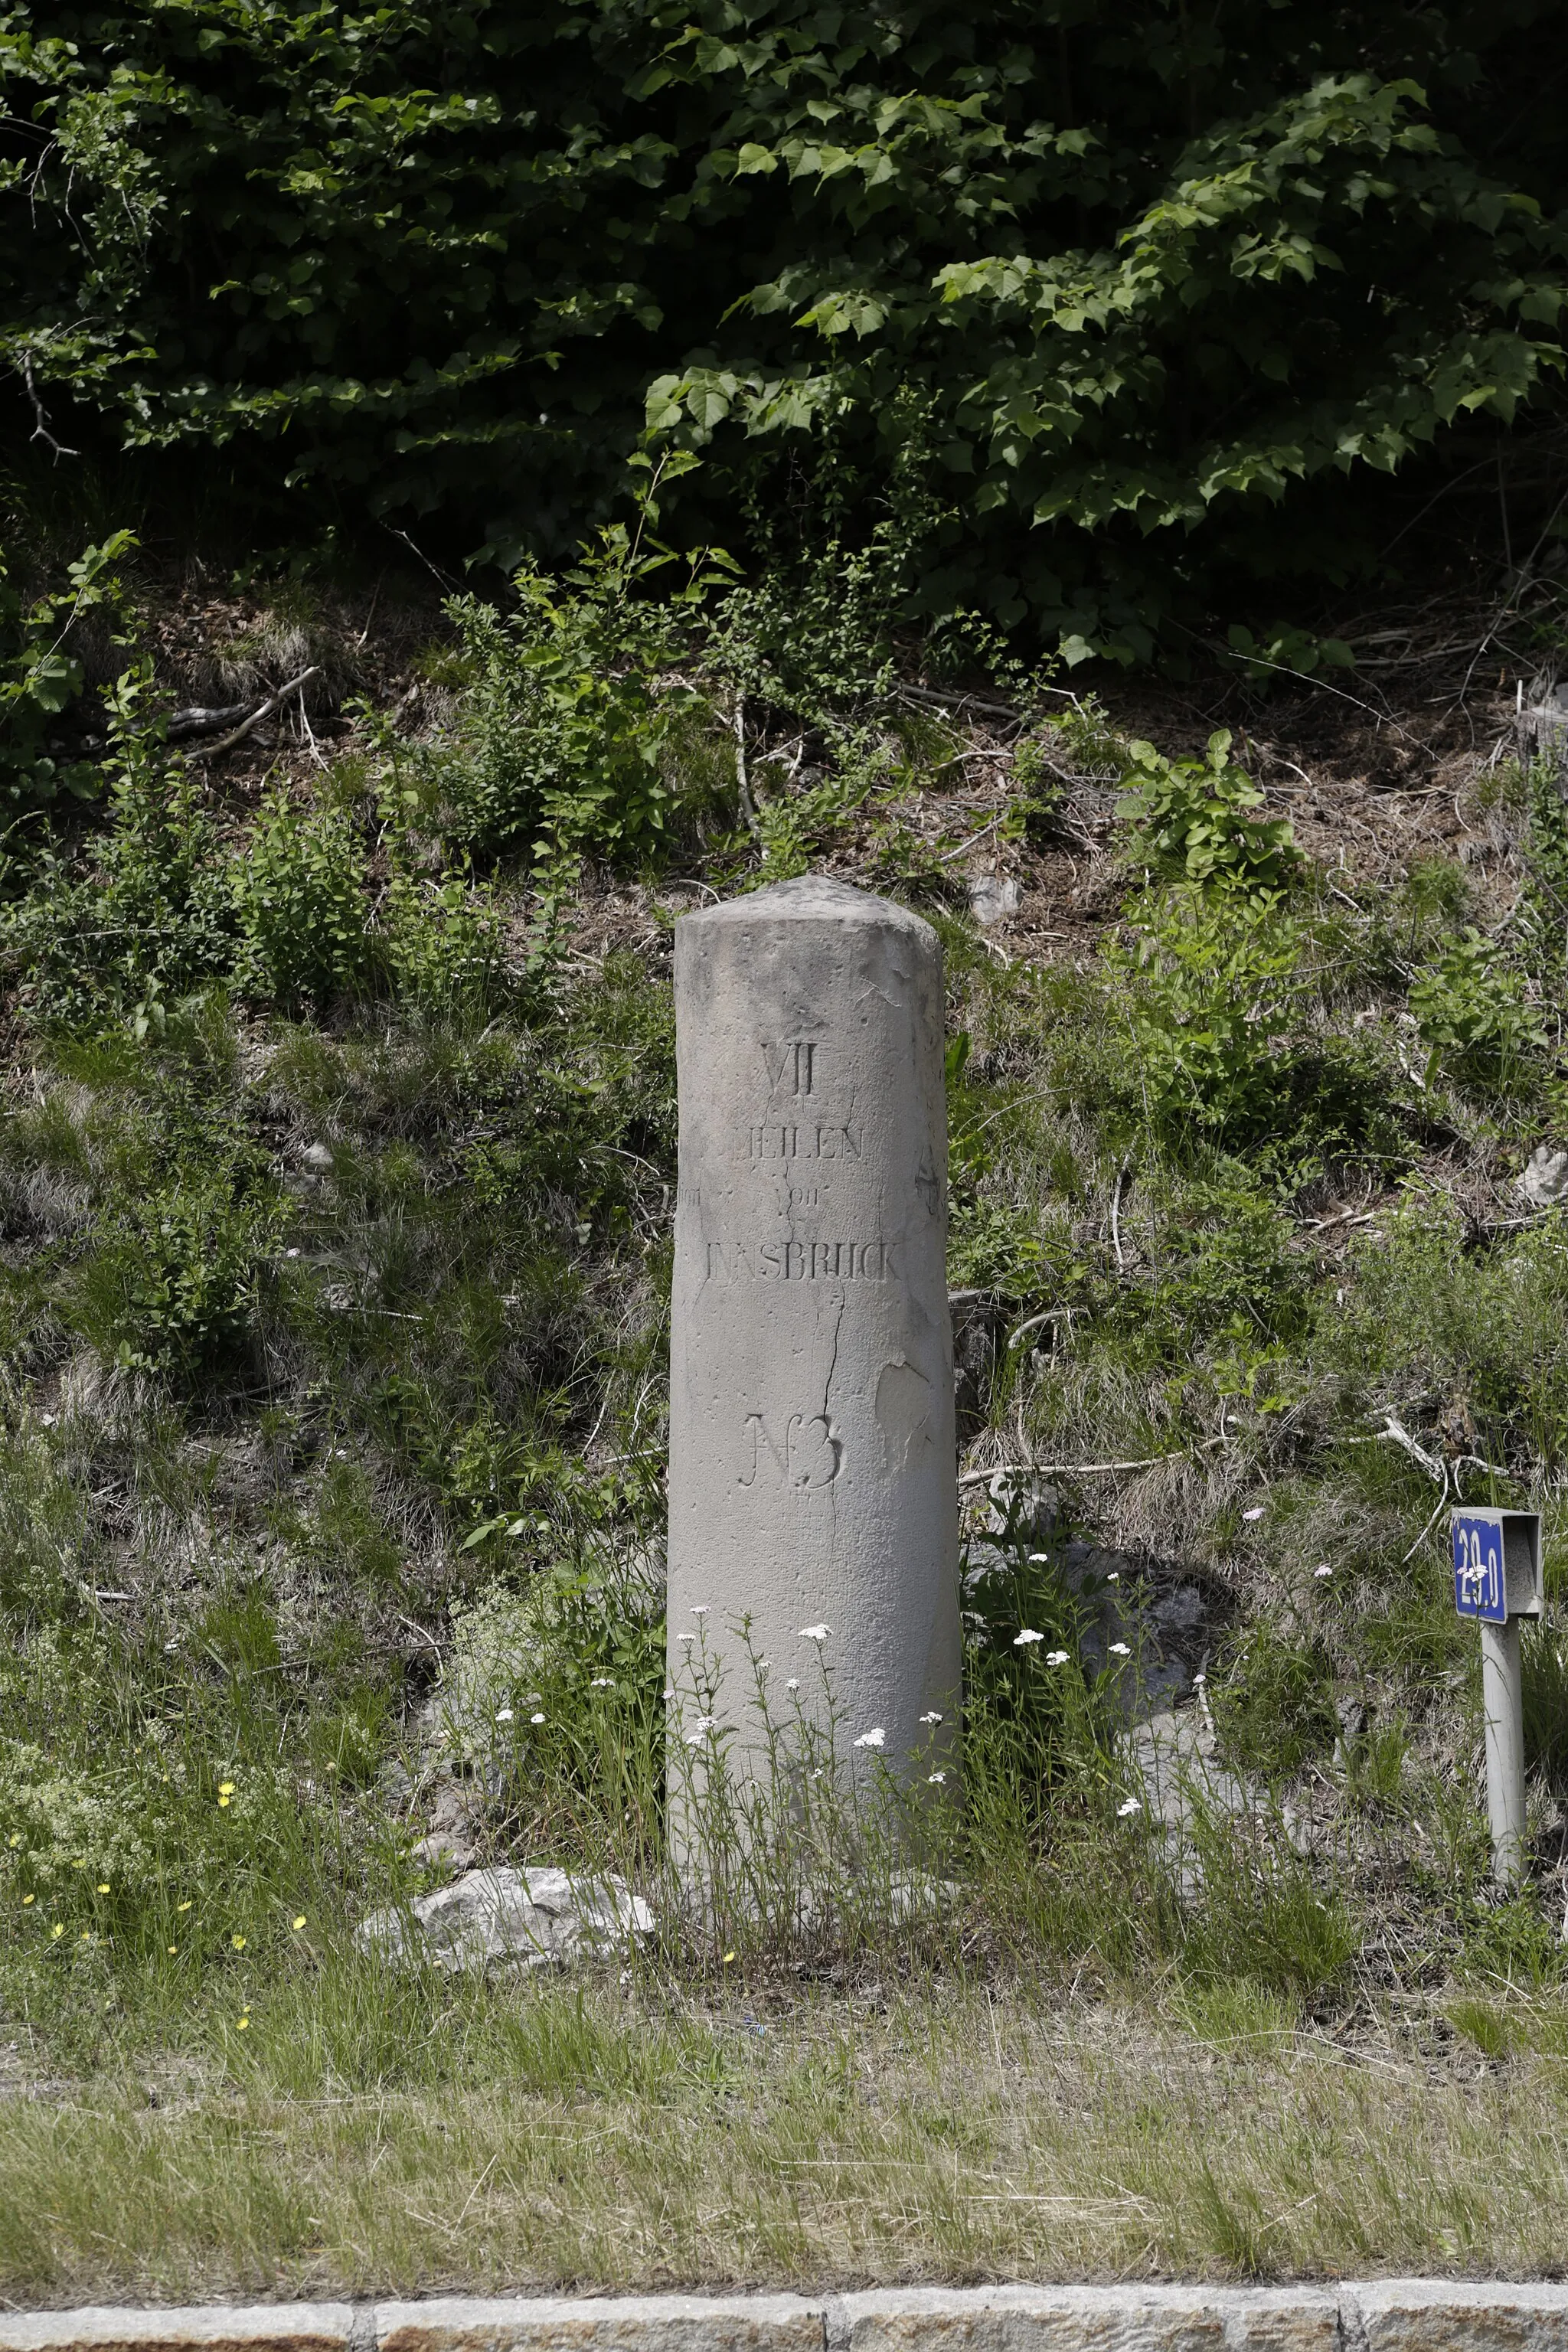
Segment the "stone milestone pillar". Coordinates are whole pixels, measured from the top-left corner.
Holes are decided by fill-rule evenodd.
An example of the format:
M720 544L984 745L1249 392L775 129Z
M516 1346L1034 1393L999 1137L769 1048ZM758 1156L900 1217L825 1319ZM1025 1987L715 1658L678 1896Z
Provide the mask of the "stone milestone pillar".
M680 1159L673 1280L668 1557L669 1677L690 1716L694 1633L723 1669L715 1711L735 1732L731 1761L742 1771L762 1740L754 1674L735 1628L749 1616L753 1653L769 1662L770 1714L790 1720L789 1679L820 1722L822 1678L810 1626L832 1629L823 1643L846 1762L857 1739L902 1774L912 1751L940 1756L955 1733L961 1675L953 1373L945 1271L946 1167L942 947L930 925L893 903L819 877L800 877L681 919L675 934Z

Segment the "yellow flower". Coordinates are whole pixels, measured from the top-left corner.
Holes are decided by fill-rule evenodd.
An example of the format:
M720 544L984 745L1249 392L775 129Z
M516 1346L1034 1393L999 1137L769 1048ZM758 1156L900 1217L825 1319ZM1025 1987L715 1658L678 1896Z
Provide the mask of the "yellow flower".
M80 1931L80 1940L90 1940L90 1934L89 1930L85 1928Z
M65 1931L63 1923L57 1923L51 1930L51 1939L58 1939L63 1937Z
M101 1895L107 1895L110 1893L110 1885L107 1883L100 1883L97 1887L97 1892Z
M736 1956L734 1950L724 1953L723 1959L724 1965L729 1965L734 1962Z
M307 1924L305 1915L298 1915L292 1921L292 1927L295 1931L302 1930Z
M172 1944L166 1948L169 1956L175 1956L178 1948L175 1945Z
M7 1841L9 1847L14 1848L17 1847L21 1842L20 1833L14 1832Z
M250 2021L248 2015L241 2015L237 2021L237 2030L241 2031L247 2030Z
M219 1786L219 1796L230 1796L234 1793L235 1784L231 1781L226 1781Z
M231 1936L232 1948L237 1951L242 1950L246 1948L247 1937L242 1934L236 1933Z
M226 1809L231 1801L231 1796L226 1793L220 1793L217 1801L219 1809Z
M24 1908L35 1903L36 1897L34 1894L29 1893L22 1898Z
M192 1900L187 1900L176 1906L178 1914L183 1914L188 1911L192 1906Z

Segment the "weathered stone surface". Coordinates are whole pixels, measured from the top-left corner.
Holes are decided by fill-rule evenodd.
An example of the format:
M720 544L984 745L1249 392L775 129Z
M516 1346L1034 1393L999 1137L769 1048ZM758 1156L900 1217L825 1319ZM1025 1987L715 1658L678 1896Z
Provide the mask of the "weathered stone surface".
M1568 2346L1568 2286L1554 2284L1515 2285L1493 2282L1394 2281L1379 2282L1346 2291L1358 2310L1366 2352L1563 2352Z
M923 920L870 895L807 877L682 919L675 934L680 1151L673 1298L668 1577L670 1680L686 1726L713 1718L734 1731L733 1760L754 1762L763 1744L752 1659L767 1661L768 1713L788 1724L795 1698L823 1725L821 1662L830 1672L843 1754L859 1738L895 1768L942 1750L955 1721L960 1674L952 1354L945 1279L945 1137L941 944Z
M787 2295L715 2297L664 2295L599 2300L558 2298L501 2300L437 2298L427 2302L381 2304L375 2311L378 2352L824 2352L824 2304Z
M1535 1149L1516 1186L1519 1194L1531 1206L1545 1207L1554 1205L1568 1196L1568 1150L1555 1150L1544 1143Z
M163 2310L91 2306L56 2312L0 2314L0 2352L343 2352L354 2332L355 2312L347 2303L303 2303L254 2306L216 2306Z
M765 2294L481 2298L445 2297L366 2305L293 2304L175 2310L100 2308L0 2315L0 2352L1563 2352L1568 2344L1568 2285L1433 2280L1257 2288L1170 2284L1088 2285L1037 2284L977 2288L890 2288L841 2295Z
M1104 2288L1033 2285L976 2290L886 2290L842 2298L847 2352L1338 2352L1338 2311L1332 2296L1310 2290L1234 2290L1170 2286Z
M389 1908L369 1915L356 1929L356 1939L365 1949L379 1949L396 1960L425 1958L448 1972L503 1960L534 1968L609 1954L654 1927L653 1912L617 1878L574 1877L555 1867L499 1868L468 1871L452 1885L415 1900L409 1906L414 1930L402 1912Z

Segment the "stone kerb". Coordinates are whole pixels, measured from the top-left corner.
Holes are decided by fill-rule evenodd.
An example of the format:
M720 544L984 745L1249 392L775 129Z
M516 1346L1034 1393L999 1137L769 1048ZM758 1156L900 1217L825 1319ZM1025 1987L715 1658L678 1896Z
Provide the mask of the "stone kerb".
M851 1756L856 1740L899 1769L919 1749L930 1769L952 1737L960 1673L952 1365L945 1278L946 1167L941 944L929 925L887 900L807 877L683 919L676 930L676 997L680 1137L672 1306L668 1575L669 1678L686 1724L711 1714L735 1735L731 1756L754 1760L763 1740L753 1661L767 1660L767 1713L788 1725L796 1702L821 1723L821 1660L832 1675L837 1742Z
M1145 2284L1116 2286L1030 2284L972 2288L890 2288L847 2294L470 2298L162 2310L112 2307L0 2315L0 2352L1568 2352L1568 2288L1559 2284L1418 2279L1268 2288Z

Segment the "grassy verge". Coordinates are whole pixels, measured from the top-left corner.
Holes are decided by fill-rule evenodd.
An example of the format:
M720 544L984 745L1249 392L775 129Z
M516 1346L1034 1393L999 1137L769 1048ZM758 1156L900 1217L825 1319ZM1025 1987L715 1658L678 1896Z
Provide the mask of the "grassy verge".
M1303 848L1223 731L1203 751L1159 751L1048 680L1004 667L987 716L865 643L752 596L658 607L614 541L559 597L453 607L413 681L232 776L162 740L148 677L107 693L89 813L52 810L11 844L0 945L15 1055L0 1131L0 2011L17 2042L0 2269L16 2293L939 2274L1554 2260L1551 2202L1514 2184L1555 2178L1568 1668L1562 1654L1568 1391L1564 1208L1519 1181L1568 1105L1558 1002L1568 840L1552 778L1468 751L1454 788L1471 856L1430 841L1363 867ZM962 1297L967 1757L923 1858L952 1894L929 1916L826 1786L773 1889L691 1933L660 1879L667 1727L661 1558L669 1223L676 1169L668 951L686 908L812 866L911 901L941 929L948 959L951 1285ZM487 1861L619 1868L656 1902L661 1935L619 1986L458 1986L378 1973L353 1943L363 1916ZM1479 1795L1479 1658L1449 1595L1443 1514L1460 1496L1542 1507L1550 1619L1528 1644L1531 1881L1492 1902ZM1158 1646L1243 1809L1203 1829L1196 1870L1164 1849L1121 1741L1117 1624ZM1005 1466L1052 1491L1008 1516L989 1483Z
M670 1982L536 1990L496 2003L455 2079L439 2088L351 2088L324 2075L301 2095L299 2053L257 2042L217 2083L123 2080L12 2106L0 2147L0 2291L21 2299L575 2287L608 2289L1200 2273L1217 2277L1486 2269L1520 2276L1568 2260L1563 2127L1568 2099L1568 2032L1560 2010L1493 1988L1453 2011L1413 2001L1382 2006L1340 2040L1255 1990L1145 2004L921 1986L781 1993L769 1986L699 2004Z

